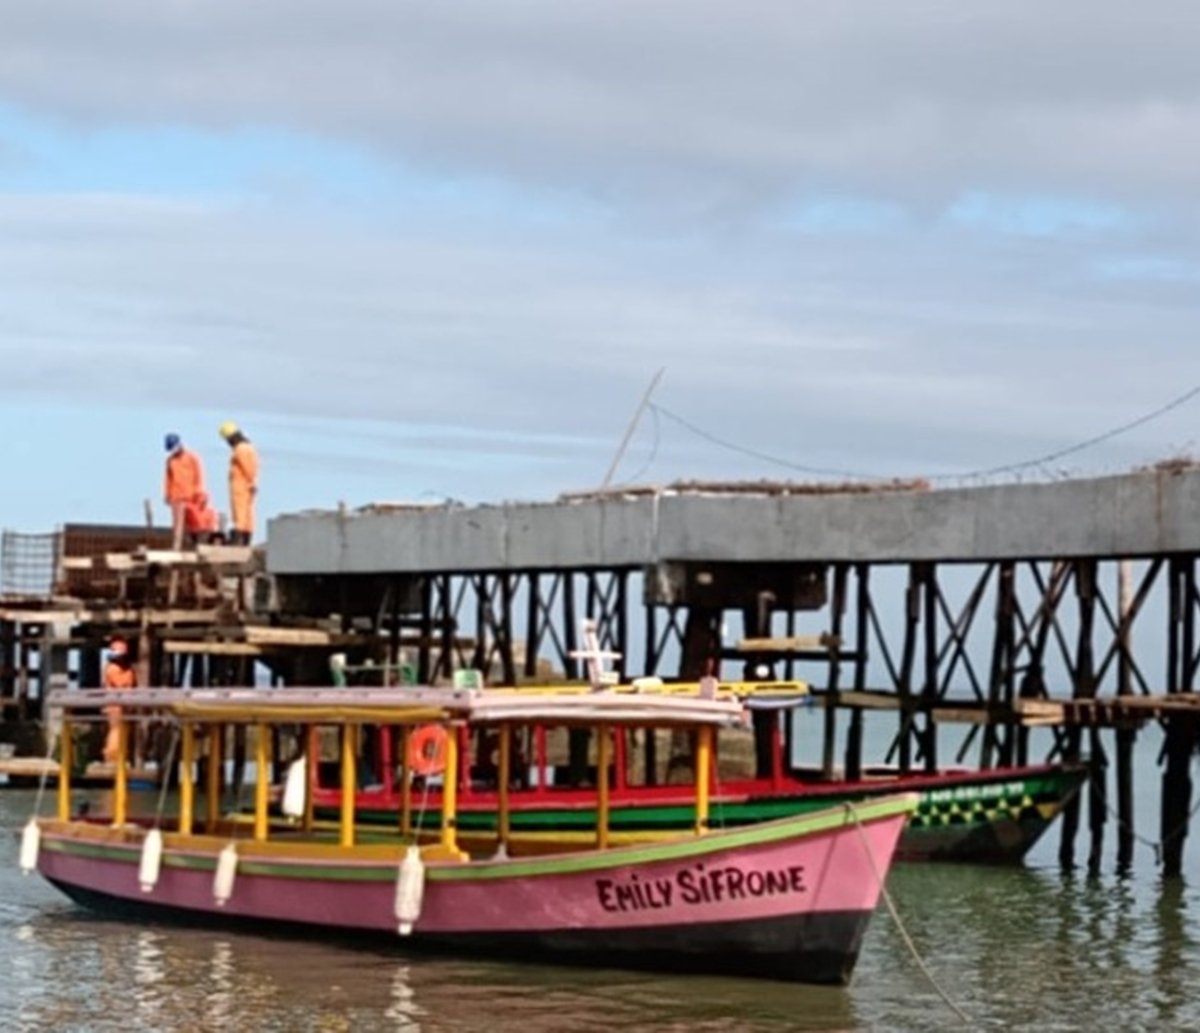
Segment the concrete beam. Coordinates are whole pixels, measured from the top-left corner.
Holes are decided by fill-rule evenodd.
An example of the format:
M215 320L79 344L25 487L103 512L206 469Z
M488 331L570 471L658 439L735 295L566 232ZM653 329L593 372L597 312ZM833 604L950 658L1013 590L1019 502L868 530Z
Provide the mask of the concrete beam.
M1200 470L1186 469L1029 485L1008 485L954 490L839 494L757 495L660 494L656 497L590 499L566 502L350 513L322 512L280 516L268 527L268 569L277 574L402 573L641 567L661 561L705 562L954 561L1088 557L1134 557L1200 551Z

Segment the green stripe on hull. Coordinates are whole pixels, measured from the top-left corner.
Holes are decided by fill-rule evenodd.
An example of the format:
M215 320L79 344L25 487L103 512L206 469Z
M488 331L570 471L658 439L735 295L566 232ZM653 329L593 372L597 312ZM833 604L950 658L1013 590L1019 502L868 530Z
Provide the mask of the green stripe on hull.
M793 821L749 826L740 830L612 851L582 853L485 867L430 869L430 875L449 880L571 873L603 869L611 866L673 860L703 855L718 850L733 849L776 842L794 837L836 830L858 821L864 823L909 813L912 807L905 798L891 799L854 805L853 811L826 808L811 817L799 816Z
M949 825L982 828L1000 820L1017 819L1031 808L1050 805L1057 808L1080 781L1080 773L1064 771L919 791L919 806L909 825L908 835ZM873 797L849 790L844 793L803 794L787 797L762 797L734 803L712 802L710 824L713 829L751 825L800 816L850 803L862 806ZM651 805L620 803L611 808L609 827L614 832L661 831L689 832L694 824L694 809L690 803ZM510 824L512 832L590 832L596 828L596 811L592 808L567 808L548 806L511 811ZM463 833L494 833L498 830L495 810L459 810L458 827ZM394 811L360 807L357 819L364 824L396 824ZM425 831L440 828L441 810L433 807L413 816L413 825ZM324 819L337 820L338 809L321 807L317 814ZM877 796L902 791L902 787L888 788Z

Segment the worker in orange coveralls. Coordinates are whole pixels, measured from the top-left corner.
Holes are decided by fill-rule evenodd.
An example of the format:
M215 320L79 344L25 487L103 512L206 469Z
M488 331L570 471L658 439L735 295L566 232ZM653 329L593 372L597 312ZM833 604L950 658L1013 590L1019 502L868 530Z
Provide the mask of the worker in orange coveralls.
M229 479L232 528L230 538L233 545L250 545L253 535L255 518L254 507L258 487L259 471L259 461L257 451L235 423L228 421L221 425L218 432L231 448Z
M198 455L184 447L178 434L170 433L164 437L164 445L168 454L164 480L164 500L171 511L176 546L180 545L184 524L184 507L204 492L203 468Z
M199 492L184 507L184 528L190 543L199 544L215 544L219 537L219 515L210 504L208 495L204 492Z
M135 688L137 683L136 672L133 666L127 642L121 638L113 638L110 643L110 658L104 669L103 680L105 689L116 692ZM108 720L108 730L103 752L103 758L106 763L115 763L118 757L118 744L121 710L120 706L108 706L103 709Z

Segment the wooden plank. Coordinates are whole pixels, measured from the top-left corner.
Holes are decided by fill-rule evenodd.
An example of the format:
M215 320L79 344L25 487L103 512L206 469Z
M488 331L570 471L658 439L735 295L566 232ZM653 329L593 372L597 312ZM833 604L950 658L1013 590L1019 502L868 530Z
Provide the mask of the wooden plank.
M44 776L48 778L57 778L59 770L59 764L55 761L42 757L15 757L0 761L0 775L22 778L39 778Z
M116 764L102 762L93 762L88 764L80 781L102 783L115 781L116 771ZM127 769L126 776L128 780L149 783L157 783L159 779L159 773L156 769L131 767Z
M249 548L229 546L201 546L195 549L142 549L135 553L114 552L105 554L105 566L112 571L144 573L150 566L167 567L176 570L192 568L217 568L249 571L254 568L253 550Z
M1040 719L1052 719L1056 721L1062 721L1065 714L1063 704L1057 701L1034 699L1016 699L1013 708L1015 713L1023 718Z
M151 624L192 624L211 625L217 620L217 610L213 608L197 609L146 609L113 607L81 608L73 610L44 611L35 615L27 611L9 616L9 611L0 611L0 620L10 620L20 623L52 623L124 624L139 623L144 619Z
M216 545L198 545L195 551L200 560L210 565L233 565L238 566L252 563L254 556L254 547L246 546Z
M144 617L147 623L154 625L161 624L181 624L186 623L210 625L216 621L218 611L212 608L192 610L184 608L168 608L166 609L153 609L141 611L134 611L132 620Z
M77 557L65 556L60 558L60 564L63 570L91 570L94 566L94 557Z
M849 690L838 693L838 706L843 707L873 710L897 710L900 706L900 699L896 693L873 690ZM827 706L827 698L824 690L810 689L811 693L818 705Z
M247 625L241 631L241 636L247 642L259 645L314 646L326 647L337 644L352 644L362 641L365 636L350 636L328 632L320 629L279 627L259 625Z
M825 633L815 635L770 637L751 637L740 639L735 649L739 653L752 653L761 652L772 653L802 650L830 650L840 645L839 637Z
M219 642L199 640L168 640L163 643L164 651L169 654L203 655L216 656L243 656L256 657L264 655L268 651L267 647L244 642Z
M148 565L169 566L193 566L199 564L199 557L196 552L188 550L162 549L148 549L138 554L138 558Z
M986 707L974 706L965 706L961 707L935 708L931 711L934 722L949 723L987 725L1003 720L1000 715L993 715Z
M203 609L169 608L161 609L143 609L132 607L91 607L81 604L71 608L42 609L8 606L0 609L0 620L24 625L55 623L139 623L144 616L150 623L189 623L211 625L217 620L217 610L211 607Z

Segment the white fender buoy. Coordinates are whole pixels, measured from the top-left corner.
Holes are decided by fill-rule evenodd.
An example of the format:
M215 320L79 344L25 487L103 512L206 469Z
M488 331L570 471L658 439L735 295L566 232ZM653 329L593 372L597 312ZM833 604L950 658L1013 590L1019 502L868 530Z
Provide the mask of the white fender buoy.
M223 848L218 857L213 886L213 893L215 901L218 906L223 906L232 896L237 867L239 860L235 844L231 843Z
M24 874L28 874L36 869L40 850L40 826L35 818L31 818L23 828L19 858L19 866Z
M139 866L138 881L143 892L151 892L156 886L160 873L163 848L163 839L161 831L157 828L152 828L147 833L143 843Z
M297 819L303 817L305 812L308 776L308 766L306 757L300 757L289 765L286 776L281 804L281 810L284 816Z
M398 924L398 931L401 936L409 936L422 911L425 874L425 867L421 859L419 848L410 845L398 869L394 907L394 914Z

